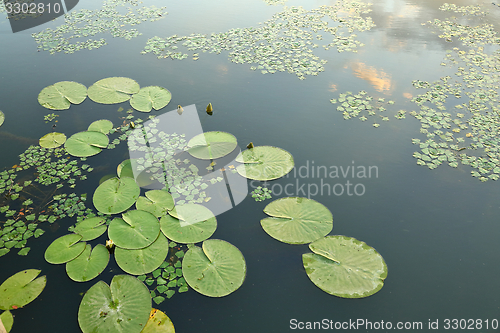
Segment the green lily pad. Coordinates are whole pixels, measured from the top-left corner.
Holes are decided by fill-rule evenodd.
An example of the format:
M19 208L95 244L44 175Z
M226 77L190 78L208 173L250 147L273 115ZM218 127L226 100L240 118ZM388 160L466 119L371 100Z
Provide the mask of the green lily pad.
M101 148L105 148L108 146L109 140L107 136L102 133L93 131L83 131L85 132L80 132L73 135L66 141L65 146L66 150L70 155L78 157L87 157L95 155L101 152Z
M237 147L237 140L232 134L218 131L212 131L199 134L192 138L188 143L188 152L194 157L201 159L216 159L224 156L232 152Z
M140 188L133 179L125 177L120 179L116 178L112 178L107 180L100 185L98 187L94 193L93 198L93 202L96 209L100 212L106 214L115 214L123 212L132 206L136 201L140 194Z
M174 325L170 319L166 314L159 310L152 308L149 319L141 333L175 333Z
M160 220L161 231L170 239L176 242L185 244L190 243L197 243L205 240L212 236L217 227L217 222L213 213L207 208L201 205L195 204L177 205L173 210L169 212L170 215L162 217Z
M136 278L128 275L115 275L112 280L109 287L104 281L99 281L88 290L85 294L80 305L78 313L78 322L83 333L111 332L128 333L139 333L145 326L148 320L151 309L151 299L149 290L143 283Z
M84 251L76 258L66 264L66 270L69 277L73 280L79 282L83 282L91 280L98 276L106 267L109 261L109 253L105 245L99 244L91 251L91 245L87 244Z
M12 313L9 311L5 311L1 314L0 315L0 332L2 332L2 325L3 327L7 333L11 331L13 324L14 319L13 318Z
M109 120L105 119L101 119L93 122L89 125L88 130L89 131L101 132L102 133L106 135L109 134L110 131L113 127L113 123Z
M140 196L136 203L136 208L139 210L147 211L151 213L157 217L165 216L168 214L168 210L172 210L174 206L174 200L169 192L162 190L151 190L145 193L145 197Z
M142 172L135 178L132 165L132 160L128 159L127 159L118 165L117 170L117 174L119 178L127 177L135 179L136 183L141 187L145 187L154 182L150 178L150 174L145 172Z
M233 245L225 241L216 239L210 239L203 242L202 248L194 246L189 249L183 259L182 272L185 279L189 286L201 294L212 297L223 297L235 291L243 284L246 274L246 265L245 260L241 252Z
M13 310L11 309L22 307L33 301L44 290L46 283L46 276L42 276L36 279L35 278L40 274L41 270L29 269L17 273L11 276L0 285L0 309L3 310Z
M269 217L261 220L261 224L265 232L274 238L282 242L292 244L304 244L309 243L327 235L333 228L333 218L331 212L323 205L315 200L299 197L285 197L274 201L270 203L265 207L264 212L273 217Z
M122 219L116 218L110 223L108 233L109 239L113 240L114 244L118 247L126 249L139 249L147 247L156 240L160 231L160 225L158 219L152 214L148 212L139 210L130 210L122 214Z
M82 236L81 241L89 241L97 238L103 234L107 229L107 225L105 224L106 220L101 217L92 217L84 220L76 224L73 230L73 232Z
M62 133L52 132L45 135L39 139L39 145L44 148L55 148L59 147L66 142L66 135Z
M54 264L60 264L65 263L74 259L80 255L85 249L86 243L80 241L82 237L81 235L73 234L69 234L60 237L53 241L45 251L45 258L47 262Z
M68 81L61 81L45 88L38 94L38 101L43 107L54 110L62 110L69 109L71 104L80 104L87 98L87 88L80 83Z
M363 298L374 294L382 288L388 273L387 267L385 262L381 255L374 249L363 242L351 237L341 236L328 236L317 240L308 246L315 253L309 253L303 254L303 263L307 274L314 284L327 293L344 298Z
M235 160L240 163L244 163L243 165L239 165L236 169L241 176L251 179L265 181L279 178L285 175L293 169L294 165L294 161L292 155L288 152L280 148L269 146L259 146L243 151L237 156Z
M1 110L0 112L0 126L4 123L5 119L5 115Z
M91 100L98 103L107 104L112 104L124 102L130 99L130 95L138 93L140 89L139 83L129 78L121 77L110 77L98 81L88 88L88 95Z
M130 100L130 105L135 109L142 112L150 112L154 108L155 110L159 110L166 106L170 101L172 97L171 93L166 89L162 87L156 86L150 86L139 89L141 90L138 93L133 95Z
M130 274L137 275L146 274L151 272L158 268L163 262L167 256L169 248L167 238L160 232L157 239L150 245L145 248L134 250L124 249L117 246L115 250L115 259L119 267L126 272Z

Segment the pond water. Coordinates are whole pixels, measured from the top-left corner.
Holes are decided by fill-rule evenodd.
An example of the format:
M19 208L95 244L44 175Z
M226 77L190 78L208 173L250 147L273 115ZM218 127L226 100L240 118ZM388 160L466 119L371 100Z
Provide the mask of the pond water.
M464 25L492 24L495 31L499 28L500 8L487 1L454 1L457 6L481 5L490 12L484 17L464 17L459 13L438 10L443 1L374 0L370 12L361 17L371 17L375 27L355 34L361 43L356 52L337 52L337 47L313 49L314 54L326 61L323 71L300 80L294 73L281 72L262 74L261 69L251 70L252 64L237 64L228 58L229 50L219 54L190 50L188 59L158 59L153 53L141 54L149 38L225 32L234 28L256 27L287 7L302 6L306 10L335 5L336 1L317 0L309 1L289 0L285 4L269 5L260 0L218 1L187 0L182 2L145 0L139 6L165 6L169 14L156 22L146 22L134 27L143 34L133 39L114 38L108 33L96 35L95 39L105 38L108 44L98 49L77 51L71 54L37 51L37 45L31 34L64 24L63 16L44 25L13 34L4 13L0 15L0 109L5 113L5 122L0 128L1 152L0 167L9 169L20 161L18 156L52 129L54 122L44 123L44 115L54 112L59 115L56 130L69 136L85 129L96 119L110 119L117 127L129 106L128 102L111 105L96 104L89 99L64 111L52 111L41 106L36 99L42 89L59 81L76 81L88 87L102 78L120 76L135 79L142 87L153 85L164 87L172 93L172 101L155 115L177 109L177 105L196 105L204 131L224 131L235 135L242 150L250 142L283 148L293 155L296 168L287 176L267 183L273 190L273 200L288 195L280 192L288 184L294 196L308 196L326 206L332 213L334 220L332 235L346 235L366 242L383 256L389 272L383 288L372 296L362 299L344 299L327 294L310 282L302 263L302 254L309 251L308 246L281 243L266 234L260 224L264 208L271 200L256 202L249 195L241 204L217 217L218 227L212 238L225 240L238 247L245 257L248 271L244 283L236 292L221 298L206 297L192 290L174 296L157 306L171 318L178 332L293 332L290 321L311 322L327 319L336 322L363 320L373 322L423 322L422 331L430 331L427 323L438 321L441 332L447 319L482 320L483 326L478 332L499 331L490 327L493 320L500 320L500 242L500 188L495 180L483 182L471 176L472 166L460 164L455 168L445 163L434 169L419 165L412 155L421 149L411 139L427 140L419 120L408 114L421 108L410 99L425 92L412 86L412 80L433 82L457 72L456 67L440 65L453 47L468 50L456 36L449 42L437 36L442 32L425 22L454 16ZM99 277L89 282L77 283L68 278L64 265L51 265L44 260L45 249L54 239L67 233L76 218L65 218L53 224L42 223L45 234L28 242L31 249L27 256L18 256L14 250L0 258L0 282L22 269L37 268L47 277L47 286L39 297L24 308L15 311L13 332L79 332L77 313L83 294L100 279L109 284L113 275L123 273L112 257L108 266ZM331 101L347 91L395 101L394 105L385 105L390 121L383 121L378 115L362 122L354 118L346 120ZM71 191L92 195L102 176L115 172L117 165L129 156L126 144L122 143L113 150L91 157L85 162L95 169ZM371 177L361 178L348 174L337 178L312 176L313 165L330 167L374 167ZM456 114L452 106L468 101L465 95L458 101L453 95L444 103L448 113ZM101 8L101 2L80 1L73 11ZM336 193L314 193L324 183L338 184ZM394 117L397 110L406 110L406 118L399 120ZM210 117L204 110L211 102L215 112ZM499 47L485 44L485 50L492 54ZM135 111L133 116L145 119L149 115ZM193 62L192 53L198 52L200 58ZM248 181L250 190L259 182ZM360 331L376 331L360 325ZM348 195L347 181L353 184ZM91 199L86 206L93 208Z

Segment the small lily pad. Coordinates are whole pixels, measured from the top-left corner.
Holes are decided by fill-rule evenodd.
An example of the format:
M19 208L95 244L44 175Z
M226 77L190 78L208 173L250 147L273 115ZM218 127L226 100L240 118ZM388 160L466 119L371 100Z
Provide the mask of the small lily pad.
M98 103L107 104L112 104L124 102L130 100L131 94L135 94L139 92L140 88L139 84L135 81L129 78L121 77L110 77L98 81L88 88L88 95L91 100Z
M109 144L109 140L107 136L102 133L93 131L83 131L85 132L80 132L73 135L66 141L65 146L66 150L70 155L78 157L87 157L95 155L101 152L102 148L106 148Z
M145 326L148 320L151 309L151 298L148 288L140 281L136 278L128 275L115 275L112 280L110 286L101 280L91 287L85 294L80 305L78 313L78 321L83 333L106 332L135 333L139 333Z
M39 145L44 148L55 148L59 147L65 143L66 141L66 135L62 133L52 132L45 135L39 139Z
M71 104L80 104L87 98L87 88L83 85L77 82L63 81L54 84L43 89L38 96L38 101L43 107L54 110L62 110L69 109Z
M293 169L294 165L294 159L290 153L280 148L271 146L259 146L245 150L238 155L235 160L240 163L244 163L243 165L239 165L236 169L241 176L251 179L265 181L279 178L285 175Z
M0 112L0 126L4 123L5 119L5 115L1 110Z
M218 131L208 132L202 133L192 138L188 143L188 152L194 157L201 159L216 159L225 156L233 151L237 145L237 140L232 134Z
M84 251L76 258L66 264L66 270L69 277L73 280L79 282L83 282L91 280L98 276L106 267L109 261L109 253L105 246L99 243L91 252L91 245L87 244Z
M174 325L170 319L166 314L159 310L152 308L149 319L141 333L175 333Z
M138 93L133 95L130 100L130 105L135 109L141 112L150 112L154 108L155 110L159 110L166 106L170 101L172 97L171 93L166 89L162 87L156 86L150 86L139 89L141 90Z
M160 220L161 230L168 238L176 242L185 244L190 243L197 243L205 240L212 236L217 227L217 222L213 213L207 208L201 205L195 204L177 205L173 210L169 212L170 215L162 217Z
M76 224L73 230L73 232L82 236L81 241L87 241L95 239L102 235L107 229L107 225L105 224L106 220L101 217L92 217L84 220Z
M173 209L174 205L174 200L169 192L164 190L151 190L145 193L145 197L139 197L136 203L136 208L139 210L147 211L151 213L157 217L166 216L168 211Z
M72 260L81 254L85 250L86 243L80 241L82 237L81 235L74 234L70 234L58 238L51 243L45 252L45 258L47 262L54 264L60 264L65 263Z
M158 219L152 214L148 212L139 210L130 210L122 214L122 218L116 218L110 223L108 233L109 239L113 240L114 244L118 247L125 249L139 249L147 247L156 240L160 231L160 225Z
M88 130L89 131L93 131L100 132L106 135L109 134L110 131L113 127L113 123L110 121L105 119L101 119L93 122L89 125Z
M133 179L126 177L120 179L116 178L112 178L107 180L101 184L99 186L94 193L93 198L93 202L96 209L102 213L107 214L115 214L123 212L132 206L136 201L140 194L140 188Z
M2 332L2 325L3 327L7 333L11 331L13 325L14 319L12 313L9 311L5 311L0 314L0 332Z
M11 276L0 285L0 310L10 310L25 306L36 298L44 290L46 283L46 277L44 276L37 278L41 271L34 269L29 269L17 273Z

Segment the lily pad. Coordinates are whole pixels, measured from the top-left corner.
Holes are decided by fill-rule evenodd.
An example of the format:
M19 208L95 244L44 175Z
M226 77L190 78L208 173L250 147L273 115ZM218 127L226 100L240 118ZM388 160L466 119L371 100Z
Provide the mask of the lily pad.
M115 214L123 212L132 206L136 201L140 194L140 189L133 179L125 177L120 179L116 178L112 178L107 180L100 185L99 186L94 193L93 198L93 202L96 209L102 213L107 214Z
M0 315L0 332L10 332L13 325L13 321L14 321L12 314L10 311L5 311L1 314ZM4 329L4 331L1 330Z
M274 201L270 203L265 207L264 212L273 217L269 217L261 220L261 224L265 232L274 238L282 242L292 244L304 244L309 243L327 235L333 228L333 218L331 212L323 205L315 200L299 197L285 197Z
M279 178L285 175L293 169L294 165L294 161L292 155L283 149L271 146L259 146L245 150L238 155L235 160L240 163L244 163L243 165L239 165L236 169L241 176L251 179L265 181Z
M80 255L85 249L86 243L82 242L78 242L81 240L82 236L77 234L69 234L60 237L53 241L49 246L45 252L45 258L47 262L54 264L60 264L68 262L74 259Z
M100 132L106 135L109 134L110 131L113 127L113 123L109 120L105 119L101 119L93 122L89 125L88 130L89 131L93 131Z
M156 86L149 86L147 87L141 88L139 92L131 97L130 102L131 106L135 109L142 112L150 112L154 108L155 110L159 110L166 106L170 101L172 97L171 93L166 89L162 87Z
M169 249L167 238L161 233L159 233L158 237L152 244L145 248L134 250L125 249L118 247L115 250L115 259L119 267L126 272L130 274L137 275L146 274L151 272L158 268L164 261L168 254Z
M140 281L136 278L128 275L115 275L112 280L109 287L104 281L99 281L88 290L85 294L80 305L78 313L78 321L83 333L113 332L126 333L139 333L145 326L148 320L151 309L151 297L148 288Z
M109 261L109 253L105 245L99 244L91 251L91 245L87 244L84 251L76 258L66 264L66 270L69 277L73 280L79 282L83 282L91 280L98 276L106 267Z
M36 279L35 278L40 274L41 270L29 269L17 273L11 276L0 285L0 310L11 310L15 308L23 307L38 297L45 287L46 283L46 276L42 276Z
M144 328L141 333L175 333L174 325L170 319L166 314L159 310L153 308L151 311L149 320Z
M237 147L237 140L232 134L218 131L212 131L199 134L192 138L188 143L188 152L194 157L201 159L216 159L224 156L232 152Z
M118 165L117 170L117 174L119 178L127 177L135 179L136 183L141 187L145 187L154 182L150 178L150 174L146 172L141 172L136 178L134 175L132 163L132 159L127 159Z
M52 132L45 135L39 139L39 145L44 148L55 148L59 147L65 143L66 141L66 135L62 133Z
M139 83L129 78L121 77L110 77L98 81L88 88L88 95L91 100L98 103L107 104L112 104L124 102L130 99L130 95L138 93L140 89Z
M81 241L87 241L95 239L102 235L107 229L107 225L105 224L106 220L101 217L92 217L84 220L76 224L72 231L77 234L81 235L82 237Z
M95 155L101 152L101 148L105 148L108 146L109 140L107 136L102 133L93 131L83 131L85 132L80 132L73 135L66 141L65 146L66 150L70 155L78 157L87 157Z
M87 88L80 83L68 81L61 81L45 88L38 94L38 101L43 107L54 110L62 110L69 109L71 104L80 104L87 98Z
M136 208L139 210L147 211L151 213L157 217L165 216L168 214L168 210L172 210L174 207L174 201L171 194L167 191L163 190L151 190L145 193L145 197L140 196L136 203Z
M126 249L139 249L147 247L156 240L160 231L160 225L158 219L152 214L148 212L139 210L130 210L122 214L122 219L116 218L110 223L108 233L109 239L113 240L114 244L118 247Z
M246 265L245 260L241 252L233 245L225 241L216 239L210 239L203 242L202 248L194 246L189 249L183 259L182 272L185 279L189 286L200 293L207 296L214 297L223 297L235 291L243 284L246 274Z
M329 236L316 240L308 246L315 253L309 253L303 254L303 263L307 274L314 284L327 293L344 298L363 298L374 294L382 288L388 273L387 267L385 262L381 255L374 249L363 242L351 237L341 236Z
M1 110L0 112L0 126L4 123L5 119L5 115Z
M165 216L160 219L160 224L162 232L170 239L176 242L185 244L190 243L197 243L205 240L212 236L217 227L217 222L213 213L207 208L201 205L195 204L177 205L174 210L170 211L168 216Z

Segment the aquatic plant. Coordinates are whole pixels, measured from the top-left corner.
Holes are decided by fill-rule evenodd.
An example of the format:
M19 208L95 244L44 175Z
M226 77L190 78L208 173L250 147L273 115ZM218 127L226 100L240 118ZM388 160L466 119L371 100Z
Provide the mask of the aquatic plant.
M252 198L256 199L254 200L257 201L263 201L266 199L270 199L272 198L271 193L272 195L272 191L265 187L258 186L258 187L254 189L251 193Z
M79 83L70 81L61 81L44 88L38 95L38 102L43 106L49 109L56 110L66 110L73 104L80 104L87 98L87 88L83 85Z
M285 175L293 169L294 165L294 160L292 155L285 150L277 147L269 146L256 146L256 147L242 151L235 159L236 162L243 163L235 168L241 176L251 179L265 181L279 178Z
M0 112L0 126L4 123L5 119L5 115L1 110Z

